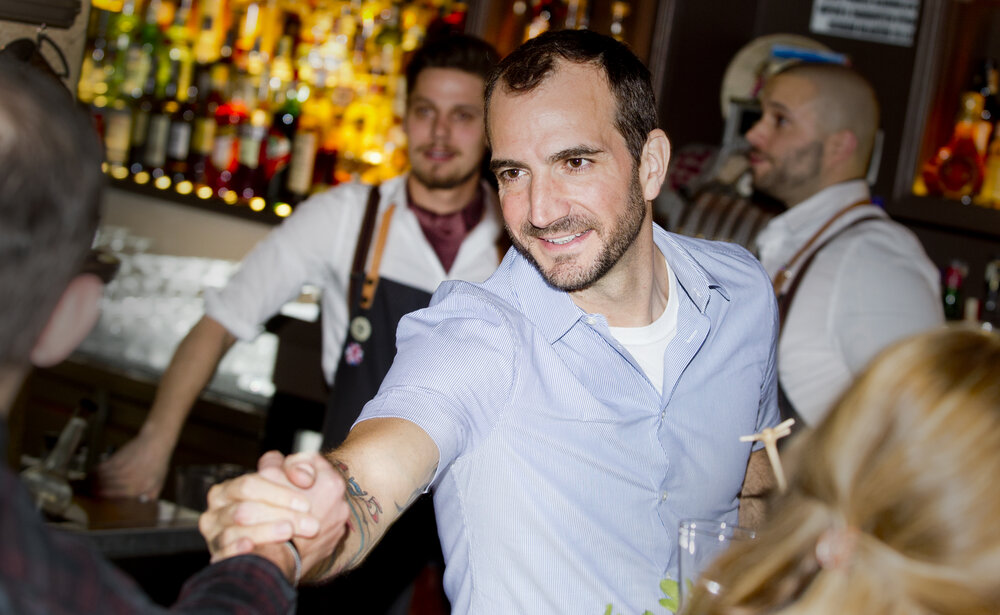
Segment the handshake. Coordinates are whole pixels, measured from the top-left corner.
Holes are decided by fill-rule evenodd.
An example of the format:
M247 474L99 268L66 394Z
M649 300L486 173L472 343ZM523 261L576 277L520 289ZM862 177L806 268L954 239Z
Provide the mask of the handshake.
M342 566L335 565L352 529L349 518L351 508L346 493L348 477L341 474L347 467L335 468L329 459L317 453L301 453L286 457L275 451L263 455L258 463L258 471L215 485L208 494L208 510L200 517L199 528L207 543L213 562L244 554L256 554L273 562L295 586L301 581L317 581L332 575Z

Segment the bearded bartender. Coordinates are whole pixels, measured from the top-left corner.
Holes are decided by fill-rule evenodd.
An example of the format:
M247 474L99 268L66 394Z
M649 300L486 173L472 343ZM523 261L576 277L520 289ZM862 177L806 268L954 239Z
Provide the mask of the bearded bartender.
M163 376L149 414L139 433L99 467L99 489L102 496L158 498L184 421L221 360L236 340L251 340L262 331L262 325L309 282L321 288L323 372L332 389L323 428L323 448L339 445L366 401L374 396L395 355L395 331L401 316L428 305L432 292L445 280L483 281L495 270L502 252L503 231L495 191L481 176L486 144L483 113L483 83L498 60L495 50L480 39L463 35L444 38L418 49L407 66L407 106L404 121L411 171L374 188L356 183L339 186L310 198L248 254L226 288L205 295L206 313L181 342ZM413 541L422 542L419 549L404 535L401 546L409 558L424 550L438 550L432 507L425 502L426 515L413 515ZM380 595L390 600L383 565ZM364 606L367 612L378 612L369 601Z
M778 348L779 400L783 418L794 418L808 426L819 423L851 381L876 354L896 340L943 323L937 270L916 236L873 202L866 178L879 122L879 106L873 87L858 71L842 65L801 63L789 67L769 78L760 94L762 117L746 134L755 189L782 201L788 210L773 218L756 238L761 262L771 278L778 298L781 329Z

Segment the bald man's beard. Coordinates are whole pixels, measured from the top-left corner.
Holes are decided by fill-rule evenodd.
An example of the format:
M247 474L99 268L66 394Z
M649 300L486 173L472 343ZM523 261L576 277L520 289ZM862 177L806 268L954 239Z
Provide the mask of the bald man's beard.
M770 163L770 169L759 175L754 169L754 188L762 192L780 200L790 207L812 194L804 194L813 185L818 185L821 173L824 153L824 143L818 139L786 154L778 159L756 149L756 153Z

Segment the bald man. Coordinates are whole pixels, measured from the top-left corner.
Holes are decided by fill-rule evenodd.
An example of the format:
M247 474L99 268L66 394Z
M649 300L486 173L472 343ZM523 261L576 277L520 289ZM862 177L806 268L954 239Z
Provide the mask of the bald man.
M896 339L943 323L939 274L914 235L872 202L865 178L879 121L879 106L871 85L853 69L836 65L798 64L768 79L760 97L763 116L746 135L753 149L749 155L755 188L782 201L788 209L770 222L757 237L758 254L778 293L781 322L778 357L782 415L802 418L807 425L820 421L855 374L879 351Z

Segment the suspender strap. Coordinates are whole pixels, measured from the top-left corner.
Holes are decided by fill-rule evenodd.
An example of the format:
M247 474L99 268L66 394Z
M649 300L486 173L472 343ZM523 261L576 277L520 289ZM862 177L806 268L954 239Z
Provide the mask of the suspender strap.
M798 259L807 254L810 249L813 245L832 224L839 218L857 207L869 204L869 200L865 199L851 204L840 210L827 220L799 249L778 271L772 281L774 292L779 295L789 275L789 272Z
M348 300L349 304L349 313L352 318L358 311L358 302L359 294L358 285L365 276L365 265L374 230L380 196L380 186L376 185L371 188L367 202L363 220L355 252L350 276Z
M882 216L870 215L856 219L827 238L816 247L808 256L793 278L788 290L778 295L779 325L779 334L783 330L790 307L805 273L811 265L815 256L824 248L835 239L848 230L865 222L875 220L883 220Z
M373 302L379 279L379 274L381 259L383 253L388 232L394 211L396 205L392 204L384 212L375 246L375 251L372 260L371 268L365 278L361 293L361 297L359 303L361 309L367 310L372 307Z

